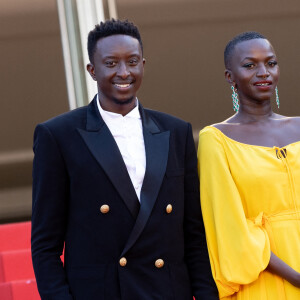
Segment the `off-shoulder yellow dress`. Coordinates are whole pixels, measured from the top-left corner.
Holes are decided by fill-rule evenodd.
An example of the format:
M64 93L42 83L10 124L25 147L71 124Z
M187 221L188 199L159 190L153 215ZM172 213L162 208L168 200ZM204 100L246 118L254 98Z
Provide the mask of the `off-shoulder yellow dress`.
M295 300L300 299L300 290L281 278L265 270L269 262L271 251L300 273L300 141L288 145L283 148L257 146L245 144L232 140L215 127L209 126L200 131L198 158L199 163L198 167L200 176L201 202L212 272L218 288L220 299L257 300Z

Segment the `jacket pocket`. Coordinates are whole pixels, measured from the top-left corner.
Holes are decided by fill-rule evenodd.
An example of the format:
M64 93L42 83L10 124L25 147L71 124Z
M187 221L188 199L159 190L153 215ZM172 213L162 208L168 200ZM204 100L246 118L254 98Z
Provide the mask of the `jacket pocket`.
M104 285L105 265L100 266L83 266L71 268L67 270L67 276L71 293L75 300L104 300Z

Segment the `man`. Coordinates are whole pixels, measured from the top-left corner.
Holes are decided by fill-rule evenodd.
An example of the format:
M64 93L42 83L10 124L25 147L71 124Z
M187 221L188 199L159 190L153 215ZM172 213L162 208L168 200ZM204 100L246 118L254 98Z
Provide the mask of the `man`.
M192 299L192 294L198 299L217 299L217 291L211 275L199 202L199 186L197 174L195 149L190 124L168 115L143 108L137 99L136 94L142 81L144 65L142 42L137 28L131 22L111 20L96 26L89 34L88 47L90 62L86 68L98 86L98 93L89 105L64 114L37 126L34 137L33 200L32 225L32 257L39 291L42 299L51 300L71 299L82 300L151 300ZM64 267L60 259L65 244Z

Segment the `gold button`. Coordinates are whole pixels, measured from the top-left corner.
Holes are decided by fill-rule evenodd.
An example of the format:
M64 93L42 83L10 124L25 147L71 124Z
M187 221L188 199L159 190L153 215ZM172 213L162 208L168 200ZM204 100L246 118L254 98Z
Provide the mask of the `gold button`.
M162 268L164 265L164 261L161 259L157 259L155 262L155 266L158 268Z
M110 209L111 208L107 205L105 204L100 207L100 212L104 214L108 213Z
M166 208L166 211L169 215L172 211L172 209L173 209L171 204L168 204Z
M127 259L124 257L122 257L119 261L120 266L125 267L127 263Z

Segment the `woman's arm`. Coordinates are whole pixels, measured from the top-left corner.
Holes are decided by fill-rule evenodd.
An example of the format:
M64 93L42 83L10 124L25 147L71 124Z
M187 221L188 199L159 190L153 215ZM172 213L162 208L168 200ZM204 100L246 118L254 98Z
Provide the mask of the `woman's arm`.
M233 178L228 160L229 150L223 142L222 136L216 130L211 127L207 127L201 131L199 139L198 166L200 177L200 186L201 202L207 240L207 243L213 276L216 282L219 292L219 297L224 298L232 295L240 290L242 286L255 281L263 270L268 266L270 259L270 243L266 229L260 224L256 224L253 219L246 219L244 208L238 188Z
M266 269L270 272L275 274L281 277L289 282L293 285L299 288L300 288L300 274L283 261L272 252L271 253L270 261Z

